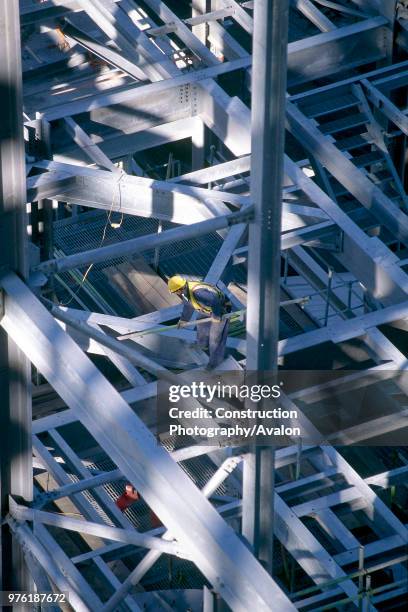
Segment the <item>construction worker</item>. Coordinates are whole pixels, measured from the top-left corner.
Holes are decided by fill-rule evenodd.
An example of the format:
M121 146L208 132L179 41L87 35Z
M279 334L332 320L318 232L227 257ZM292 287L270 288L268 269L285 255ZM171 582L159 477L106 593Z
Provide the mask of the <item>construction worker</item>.
M136 502L140 500L141 498L137 490L130 484L126 484L125 488L121 496L115 500L115 505L119 508L121 512L124 512ZM160 520L154 512L149 508L149 513L151 528L154 529L163 525Z
M169 292L177 294L182 299L184 304L182 313L179 321L179 325L190 320L194 312L198 312L198 319L211 318L211 320L197 325L197 341L201 349L209 349L209 358L208 369L213 369L223 361L228 331L229 319L223 316L231 310L231 304L224 294L215 286L204 282L188 281L178 274L168 279Z
M121 496L115 502L117 507L123 512L141 498L136 490L131 484L127 484Z

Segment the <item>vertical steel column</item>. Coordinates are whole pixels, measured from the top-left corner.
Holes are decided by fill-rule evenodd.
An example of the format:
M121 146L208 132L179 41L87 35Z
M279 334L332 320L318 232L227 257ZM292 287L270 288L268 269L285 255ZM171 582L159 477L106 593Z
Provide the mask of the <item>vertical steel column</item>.
M196 120L196 125L192 137L192 163L191 167L193 171L204 168L205 164L206 132L206 127L203 121L197 117ZM192 0L191 6L192 10L192 17L204 14L211 10L211 4L210 0ZM192 27L192 33L205 45L207 45L208 25L206 22Z
M252 129L251 186L252 199L255 209L255 218L249 230L247 337L247 370L257 372L260 379L265 372L277 370L277 347L279 336L280 268L281 205L283 170L288 18L288 0L260 0L255 3L253 45L252 92ZM245 536L253 546L255 553L264 564L267 570L272 572L273 542L274 447L258 447L251 450L244 465L244 484L242 529Z
M0 123L0 274L13 269L24 279L27 275L27 229L24 144L23 137L22 77L21 64L19 0L0 0L0 98L2 106L2 115ZM31 405L30 388L30 364L18 347L7 336L4 331L0 331L0 479L1 515L2 520L8 510L8 495L12 494L28 501L32 499ZM2 590L9 590L29 588L30 583L23 556L17 544L13 542L8 526L3 525L1 529L0 548L0 582ZM0 319L8 301L0 295L1 302Z
M192 17L194 17L205 14L211 10L211 4L210 0L192 0L191 4L192 12ZM205 45L207 39L208 27L207 23L203 23L192 27L192 31L195 36Z
M45 260L53 258L54 252L53 221L53 202L49 199L45 199L41 201L43 213L43 236L42 253ZM37 123L36 134L37 138L41 141L41 146L42 158L52 160L51 141L50 129L51 129L50 123L44 118L43 114L36 112L36 119Z
M205 153L206 131L206 127L204 123L201 119L197 118L196 117L194 129L191 140L192 144L192 148L191 167L192 171L197 170L204 168L205 164Z

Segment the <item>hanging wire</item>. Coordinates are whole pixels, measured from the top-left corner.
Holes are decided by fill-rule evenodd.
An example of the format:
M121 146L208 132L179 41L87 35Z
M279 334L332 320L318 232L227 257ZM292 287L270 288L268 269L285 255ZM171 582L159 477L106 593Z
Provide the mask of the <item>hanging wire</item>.
M100 248L104 243L108 226L109 224L112 229L119 229L122 225L125 213L121 212L121 217L119 222L112 222L111 220L115 201L116 189L113 189L112 200L109 211L108 211L105 225L103 230L101 239L99 244L97 248ZM66 302L60 302L59 305L62 306L67 306L75 299L79 292L82 288L90 272L94 265L92 262L88 267L84 274L78 287L75 291L72 291L72 295L70 299ZM118 179L117 184L119 195L119 211L122 206L122 200L121 187L120 183L125 173L122 171Z

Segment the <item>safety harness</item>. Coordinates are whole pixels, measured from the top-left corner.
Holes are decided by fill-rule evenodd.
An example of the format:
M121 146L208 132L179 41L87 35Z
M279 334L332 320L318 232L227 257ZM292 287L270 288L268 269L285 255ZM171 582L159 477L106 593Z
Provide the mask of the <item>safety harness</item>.
M220 301L225 302L225 296L223 292L216 287L210 284L201 282L193 281L187 281L186 290L187 297L195 310L211 315L212 311L211 307L201 303L195 296L195 289L205 289L215 294Z

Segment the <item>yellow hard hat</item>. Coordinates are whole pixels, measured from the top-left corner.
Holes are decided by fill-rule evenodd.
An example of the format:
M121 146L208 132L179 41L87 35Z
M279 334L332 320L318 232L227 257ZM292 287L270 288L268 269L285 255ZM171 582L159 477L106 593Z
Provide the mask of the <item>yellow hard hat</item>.
M173 293L183 288L185 285L187 281L182 277L178 275L174 275L168 279L168 288L171 293Z

